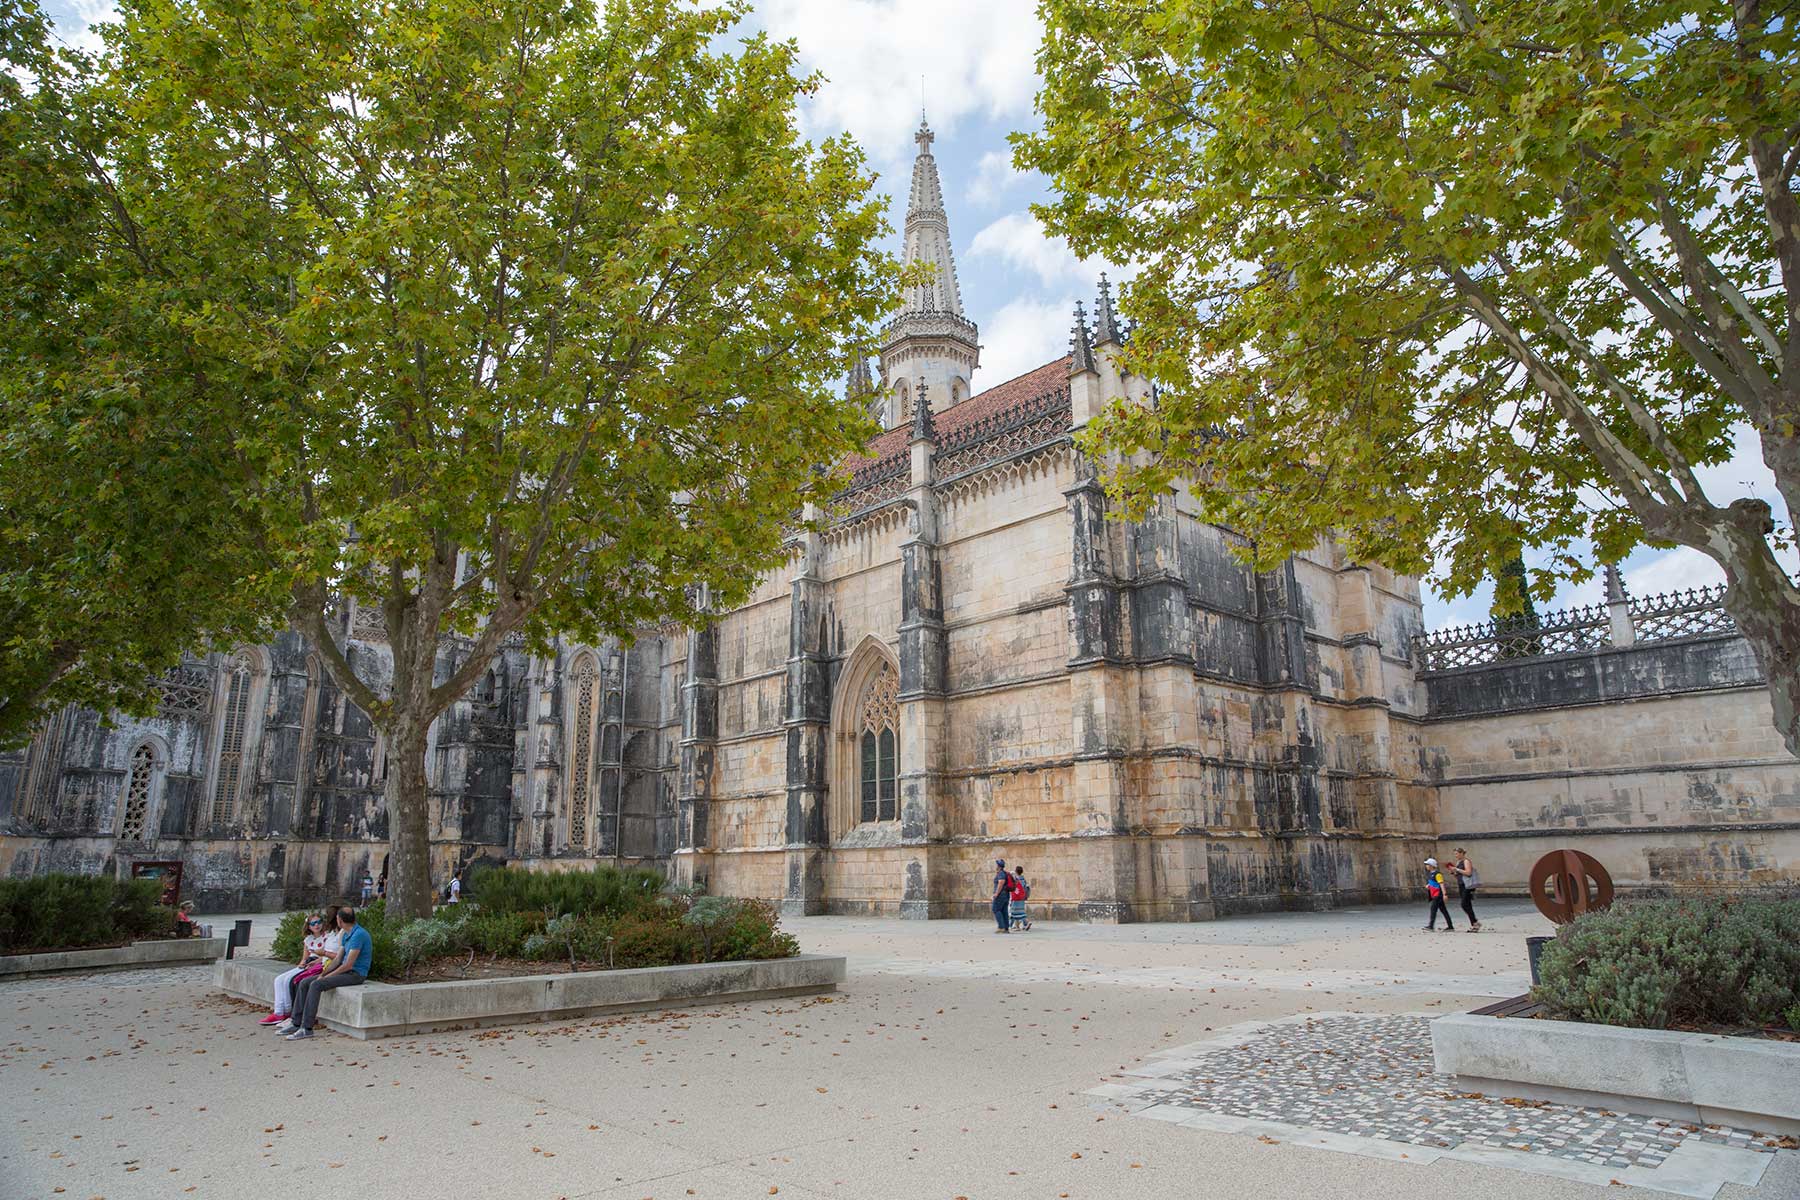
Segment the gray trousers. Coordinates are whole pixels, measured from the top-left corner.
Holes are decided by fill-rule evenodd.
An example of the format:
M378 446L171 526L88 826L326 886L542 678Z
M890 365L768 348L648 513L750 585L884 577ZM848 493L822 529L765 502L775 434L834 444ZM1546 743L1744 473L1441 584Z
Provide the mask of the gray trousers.
M340 987L360 985L365 982L365 977L349 971L315 976L300 983L295 993L292 1011L296 1025L301 1028L312 1029L316 1023L318 1006L324 991Z

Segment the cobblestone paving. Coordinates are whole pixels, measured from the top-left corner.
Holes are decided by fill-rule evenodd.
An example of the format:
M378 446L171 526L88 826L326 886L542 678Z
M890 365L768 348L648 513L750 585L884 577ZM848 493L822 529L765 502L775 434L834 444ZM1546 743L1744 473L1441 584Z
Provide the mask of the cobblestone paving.
M1470 1143L1607 1167L1657 1167L1686 1140L1773 1153L1775 1139L1743 1130L1463 1092L1435 1072L1427 1017L1341 1015L1270 1027L1238 1046L1194 1047L1189 1056L1154 1065L1142 1099L1161 1105L1263 1120L1370 1139L1446 1149Z

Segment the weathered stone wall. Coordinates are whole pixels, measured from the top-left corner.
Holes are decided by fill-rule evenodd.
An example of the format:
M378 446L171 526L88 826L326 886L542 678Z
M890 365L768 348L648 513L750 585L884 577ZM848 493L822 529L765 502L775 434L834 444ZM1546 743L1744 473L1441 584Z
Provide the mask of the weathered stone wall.
M0 875L21 876L54 872L127 874L133 862L178 860L184 863L184 894L202 911L263 910L357 896L363 874L381 875L386 853L385 753L367 717L340 693L300 635L285 632L268 645L188 663L182 677L194 686L167 697L157 715L143 719L71 709L60 715L23 751L0 755ZM511 818L514 681L524 679L525 658L508 650L489 676L433 726L427 749L433 876L440 881L477 856L504 856ZM232 661L240 653L252 667L244 700L236 790L221 765ZM135 750L147 744L154 752L142 836L132 836L124 812ZM345 650L361 676L378 684L389 668L385 645L352 639ZM452 670L456 647L447 644L440 672Z
M1429 715L1421 748L1438 792L1439 857L1466 846L1481 872L1485 888L1521 891L1532 863L1549 849L1582 848L1603 863L1622 889L1741 888L1800 880L1800 763L1787 752L1773 726L1768 696L1749 647L1737 637L1707 637L1516 661L1423 676L1421 685Z

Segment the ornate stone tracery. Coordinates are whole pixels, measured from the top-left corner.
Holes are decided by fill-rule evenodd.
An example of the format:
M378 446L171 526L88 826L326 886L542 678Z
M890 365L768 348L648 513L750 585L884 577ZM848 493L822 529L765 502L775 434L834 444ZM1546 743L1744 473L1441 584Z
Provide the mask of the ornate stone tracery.
M131 753L129 775L125 790L120 835L122 841L140 841L144 839L149 820L152 797L152 786L157 764L157 754L154 746L148 742L142 742Z
M572 848L586 847L593 754L593 736L598 673L592 656L584 653L578 661L574 675L574 702L571 706L574 727L571 754L570 777L569 841Z

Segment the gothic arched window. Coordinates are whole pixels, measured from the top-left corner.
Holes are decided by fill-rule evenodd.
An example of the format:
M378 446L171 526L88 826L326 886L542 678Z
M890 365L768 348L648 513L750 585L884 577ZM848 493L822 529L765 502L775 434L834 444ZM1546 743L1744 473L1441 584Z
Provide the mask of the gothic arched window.
M20 799L24 819L35 824L47 823L55 815L62 782L62 760L66 738L75 713L73 706L66 706L50 716L35 734L28 751Z
M228 824L235 816L245 773L245 763L250 734L252 693L257 674L255 662L249 652L240 652L228 663L219 731L219 750L211 812L212 823L216 826Z
M136 746L130 757L119 836L122 841L142 841L149 826L153 802L152 792L157 766L157 751L151 743L143 742Z
M571 689L570 717L572 722L569 786L570 790L569 842L572 849L586 848L593 755L596 697L598 686L598 669L592 656L584 653L577 661Z
M314 772L314 758L317 739L323 666L317 653L308 656L306 663L306 682L302 705L300 744L297 757L293 806L292 827L298 830L310 830L312 826L311 794Z
M859 818L862 823L897 819L898 704L897 699L897 674L885 664L869 683L861 704Z

